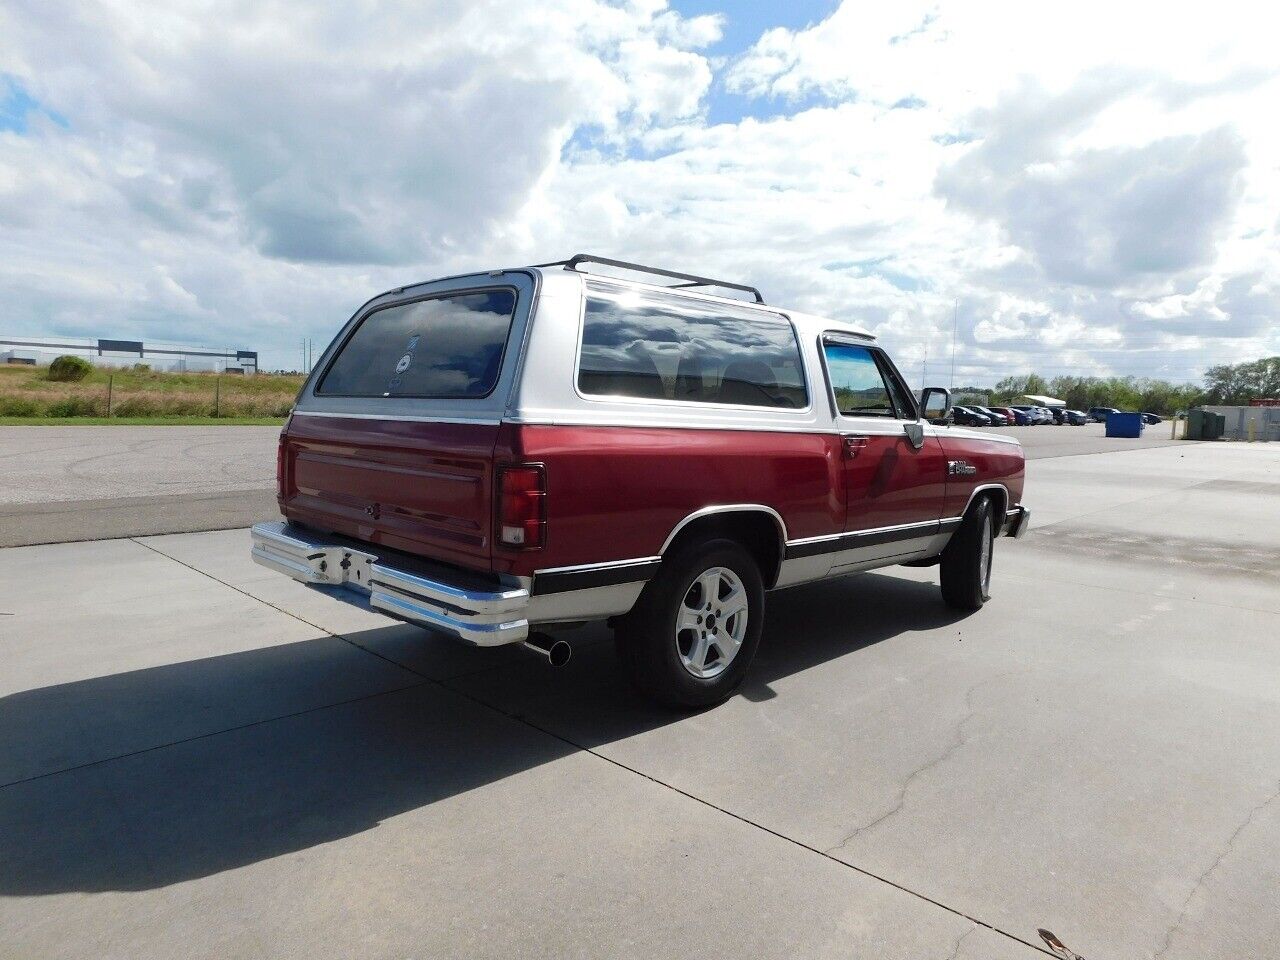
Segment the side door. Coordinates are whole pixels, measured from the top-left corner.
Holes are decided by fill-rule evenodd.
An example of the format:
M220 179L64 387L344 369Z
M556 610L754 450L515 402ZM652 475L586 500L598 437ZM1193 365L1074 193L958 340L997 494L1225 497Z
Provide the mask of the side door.
M946 490L946 455L934 431L918 421L916 403L887 356L873 345L836 334L824 335L821 346L841 441L846 528L834 566L846 566L916 553L929 547L938 534Z

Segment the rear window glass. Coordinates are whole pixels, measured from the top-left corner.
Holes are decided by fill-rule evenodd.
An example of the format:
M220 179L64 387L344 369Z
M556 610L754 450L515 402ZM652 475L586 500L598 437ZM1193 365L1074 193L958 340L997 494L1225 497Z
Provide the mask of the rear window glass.
M588 285L578 383L583 394L794 409L806 408L808 402L797 341L790 324L780 317L776 319L723 304L650 292Z
M377 310L364 319L344 344L318 386L317 394L356 397L384 397L477 398L489 395L496 384L516 304L516 293L508 288L448 295Z

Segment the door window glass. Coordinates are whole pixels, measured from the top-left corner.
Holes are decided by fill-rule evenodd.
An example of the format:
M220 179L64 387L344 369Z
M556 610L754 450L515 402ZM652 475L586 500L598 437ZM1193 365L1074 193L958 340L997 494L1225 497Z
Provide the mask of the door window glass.
M835 342L824 342L823 347L828 371L838 410L844 416L874 416L895 418L897 414L884 378L871 351L867 347Z

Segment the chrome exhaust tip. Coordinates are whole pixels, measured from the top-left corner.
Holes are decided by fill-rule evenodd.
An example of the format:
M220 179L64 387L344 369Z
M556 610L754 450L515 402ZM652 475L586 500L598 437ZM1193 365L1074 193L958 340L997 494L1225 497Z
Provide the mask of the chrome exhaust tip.
M572 654L572 647L568 642L562 639L555 639L542 634L532 634L521 644L524 648L545 658L550 665L557 667L564 666L570 661Z

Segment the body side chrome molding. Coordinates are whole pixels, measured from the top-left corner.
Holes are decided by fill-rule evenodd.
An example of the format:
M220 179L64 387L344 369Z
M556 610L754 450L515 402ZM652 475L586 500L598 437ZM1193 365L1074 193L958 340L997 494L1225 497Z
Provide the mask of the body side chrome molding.
M661 556L648 557L543 569L534 572L532 594L536 596L612 585L647 581L655 574L661 561Z
M654 430L693 430L824 435L835 435L840 433L819 420L788 424L736 420L676 421L674 411L670 420L663 417L623 420L620 412L602 409L598 411L566 411L562 414L546 412L503 417L503 422L515 425L594 428L628 428ZM758 414L764 408L741 408Z
M931 536L942 531L945 523L948 527L959 521L949 518L843 532L838 534L787 541L784 557L788 560L885 544Z
M668 429L677 430L718 430L763 433L796 433L820 435L902 436L901 429L868 424L854 429L847 423L833 427L814 422L789 424L773 423L751 423L727 418L719 421L674 423L655 418L655 422L617 419L604 415L594 417L582 415L581 411L568 412L564 415L509 415L501 417L469 417L347 412L295 409L290 416L305 417L496 426L506 422L514 425L598 428ZM1017 439L993 435L977 437L965 437L961 439L977 439L1021 445ZM742 407L753 412L760 412L766 408ZM926 436L946 436L926 430ZM701 407L714 407L722 405L704 404Z
M937 525L941 521L935 520L930 520L865 529L856 531L844 531L839 533L805 538L799 538L787 541L787 547L837 539L858 534L869 533L880 533L894 531L920 529Z

